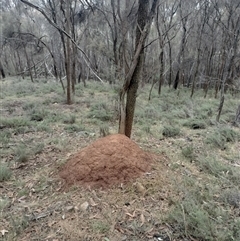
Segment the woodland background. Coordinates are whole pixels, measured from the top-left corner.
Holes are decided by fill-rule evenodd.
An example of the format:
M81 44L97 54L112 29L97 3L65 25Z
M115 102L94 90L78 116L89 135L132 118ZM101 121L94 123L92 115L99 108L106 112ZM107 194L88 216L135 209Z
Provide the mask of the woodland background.
M65 78L71 83L71 92L74 93L74 85L82 81L86 85L87 81L91 79L112 83L122 83L129 70L134 56L137 20L138 0L100 0L96 1L90 0L83 1L79 0L60 1L52 0L31 1L41 12L17 0L1 0L1 9L0 25L1 33L0 52L1 64L1 73L2 77L9 75L29 76L34 83L39 77L54 78L62 83L63 89L67 88ZM233 91L240 91L240 53L239 49L240 29L240 2L236 0L163 0L158 2L153 20L144 47L145 52L140 81L143 85L147 83L157 84L159 95L161 91L161 87L164 83L177 89L180 84L192 89L192 96L196 87L204 89L206 96L209 88L215 88L215 98L220 88ZM72 101L70 91L68 97L68 103ZM70 75L66 78L69 67ZM70 36L65 35L63 31Z

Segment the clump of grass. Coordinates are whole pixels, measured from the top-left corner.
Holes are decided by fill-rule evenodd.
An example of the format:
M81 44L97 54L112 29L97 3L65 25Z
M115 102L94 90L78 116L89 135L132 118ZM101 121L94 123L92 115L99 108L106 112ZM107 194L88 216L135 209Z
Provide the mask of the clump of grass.
M26 147L26 146L21 144L21 145L18 146L15 150L15 158L16 162L23 163L27 162L29 159L29 153Z
M25 83L20 83L15 85L16 89L16 94L19 98L20 97L28 95L32 95L35 91L36 93L36 88L33 84L29 84L28 82L27 86Z
M205 143L206 141L206 144L219 148L222 150L226 149L226 139L221 135L219 134L221 133L215 133L217 132L210 134L207 136Z
M33 121L41 121L47 116L48 112L44 109L32 109L32 111L30 113L30 120Z
M44 143L40 143L35 146L34 147L32 151L34 155L36 155L42 153L44 149Z
M0 118L0 126L7 128L15 128L19 127L30 126L30 123L28 119L21 117L17 117L19 118Z
M72 133L76 132L85 131L85 127L81 125L73 124L71 125L67 125L69 126L64 127L64 130L68 131L66 132Z
M168 137L174 137L180 134L180 128L176 126L166 125L168 126L164 126L162 133L163 136Z
M155 120L158 116L158 112L157 114L156 108L152 107L146 107L145 111L144 109L145 115L145 117L149 119L154 119Z
M101 124L103 125L100 125L99 129L99 133L101 137L104 137L110 134L109 127L109 126L105 124Z
M183 182L177 183L177 187L182 194L182 199L177 201L175 206L168 214L167 221L174 230L176 240L191 237L197 240L207 240L211 241L218 240L239 240L240 236L239 226L240 228L240 219L236 220L236 217L232 216L232 211L227 202L227 205L223 206L223 199L219 200L219 195L222 191L221 185L219 185L219 181L211 183L202 181L198 183L194 177L185 177ZM227 193L224 197L228 202L229 195ZM239 197L234 196L234 204ZM220 179L224 182L226 180Z
M28 111L33 109L36 108L36 104L32 102L28 103L25 103L22 108L24 109L22 110Z
M212 232L214 228L214 225L213 225L207 212L200 207L194 200L186 200L179 205L170 213L169 217L169 221L175 223L173 224L177 226L178 232L187 237L189 235L190 235L195 238L199 239L204 238L204 240L212 240Z
M217 129L212 133L207 136L206 140L206 144L208 144L214 146L223 150L226 149L226 143L229 142L234 142L238 140L239 138L239 134L232 129L228 127L223 127Z
M113 115L112 111L110 111L108 106L107 103L103 102L101 102L96 104L92 106L91 106L90 110L87 116L89 118L94 118L98 119L102 121L108 121L112 120L114 115Z
M149 125L143 125L143 127L142 128L145 133L150 134L151 133L151 129Z
M74 115L68 115L70 116L65 116L67 117L63 118L63 123L66 124L74 124L76 121L76 116Z
M16 108L14 107L9 106L7 109L7 110L10 115L14 113L16 110Z
M223 192L221 196L221 200L230 205L234 208L240 208L240 191L235 187L230 189L229 189Z
M13 232L14 230L15 235L19 235L22 232L28 227L29 223L29 222L25 216L21 216L13 217L11 215L11 225L13 228Z
M59 103L65 103L65 101L64 97L57 95L55 95L51 97L47 97L42 103L43 105L47 105Z
M40 132L49 132L47 133L51 132L51 128L47 125L47 123L43 121L44 122L39 122L39 123L36 127L35 131Z
M212 203L209 203L205 205L198 201L193 197L186 197L183 201L178 204L169 215L168 220L175 228L178 234L178 238L183 237L187 237L191 236L197 240L207 240L211 241L216 240L238 240L239 236L231 226L235 221L228 219L226 210L225 213L223 210ZM226 231L226 221L229 224ZM231 235L233 239L228 239Z
M171 105L166 101L167 102L163 102L161 106L161 108L163 112L168 111L171 109Z
M210 156L206 157L206 156L203 157L204 156L200 157L196 160L196 163L200 166L201 170L214 176L222 179L222 178L228 182L231 183L238 185L240 181L240 177L238 171L232 167L226 164L214 156Z
M107 103L103 102L100 102L92 106L91 107L91 111L98 110L103 110L103 109L107 111L108 111L108 107Z
M10 201L7 199L2 199L1 197L0 202L0 211L4 210L5 207L7 207Z
M233 142L238 140L240 136L240 135L231 128L227 127L223 128L220 128L219 131L220 135L224 137L227 143L228 142Z
M0 163L0 182L6 181L10 179L12 174L11 170L6 164L2 163Z
M95 93L94 91L90 91L89 94L89 95L92 99L93 97L94 99Z
M182 149L182 153L185 158L186 156L186 158L191 160L192 162L195 158L195 157L193 145L192 145L185 147Z
M108 225L106 222L100 221L94 221L92 224L92 228L94 232L103 233L107 233L110 229L109 223Z
M88 115L86 116L89 118L94 118L98 119L102 121L108 121L112 120L113 116L113 114L103 109L104 110L96 110L90 111Z
M184 119L188 117L188 116L185 111L181 109L176 109L178 110L174 110L171 112L174 118L178 119L181 118L179 119Z
M47 122L54 123L62 121L65 117L66 116L62 113L55 111L57 112L49 112L47 117L46 120Z
M206 127L206 122L204 120L200 119L193 118L191 119L186 121L183 125L184 126L188 127L192 129L205 129Z
M0 139L3 144L8 144L10 139L12 135L12 132L10 130L6 129L7 130L1 130L0 133Z

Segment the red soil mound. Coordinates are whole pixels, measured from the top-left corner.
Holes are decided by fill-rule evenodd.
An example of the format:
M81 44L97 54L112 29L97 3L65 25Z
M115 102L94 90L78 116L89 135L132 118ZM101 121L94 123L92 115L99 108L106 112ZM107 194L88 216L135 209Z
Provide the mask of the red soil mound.
M99 139L83 149L75 155L69 159L60 172L60 176L66 181L66 185L69 186L74 184L95 187L107 187L109 186L127 182L140 176L151 169L151 161L152 157L141 149L130 139L124 135L116 134Z

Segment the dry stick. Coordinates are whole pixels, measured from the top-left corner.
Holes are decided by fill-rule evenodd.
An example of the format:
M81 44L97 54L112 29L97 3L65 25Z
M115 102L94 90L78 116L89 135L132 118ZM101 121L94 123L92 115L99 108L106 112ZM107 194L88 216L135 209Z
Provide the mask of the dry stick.
M188 237L187 233L187 229L186 218L184 208L182 204L181 205L181 206L183 214L184 228L185 233L186 237Z
M20 1L33 8L40 12L47 20L51 25L61 32L70 39L70 40L83 55L83 58L85 62L88 67L99 80L103 83L105 82L98 76L96 72L90 65L91 63L87 55L78 45L70 35L59 26L52 21L47 15L42 8L39 7L29 2L24 0L20 0Z

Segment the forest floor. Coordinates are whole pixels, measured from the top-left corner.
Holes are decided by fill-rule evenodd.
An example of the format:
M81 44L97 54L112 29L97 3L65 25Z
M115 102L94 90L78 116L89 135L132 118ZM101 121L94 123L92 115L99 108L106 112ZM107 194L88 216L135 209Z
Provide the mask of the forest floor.
M51 80L32 83L28 80L8 78L0 85L0 240L7 241L19 240L24 241L65 241L89 240L116 241L174 241L216 240L221 241L240 240L240 127L232 125L239 102L240 96L226 94L220 121L216 123L216 117L218 112L219 98L215 100L213 91L209 91L206 99L202 91L197 91L191 99L189 89L181 88L176 91L164 86L160 97L154 89L151 100L148 100L150 85L139 88L132 136L131 140L127 138L116 135L118 127L118 94L119 86L112 86L95 82L89 83L85 89L82 85L77 85L73 105L67 105L60 84Z

